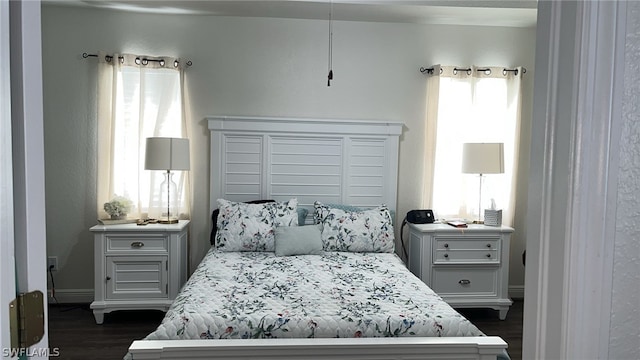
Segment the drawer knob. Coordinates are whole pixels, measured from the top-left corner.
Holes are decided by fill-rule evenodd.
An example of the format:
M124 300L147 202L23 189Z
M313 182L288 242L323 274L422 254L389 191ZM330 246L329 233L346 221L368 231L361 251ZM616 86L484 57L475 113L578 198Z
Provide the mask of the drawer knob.
M108 276L106 278L107 281L111 280L111 278L112 277Z
M471 281L467 279L463 279L459 281L459 284L462 285L468 285L472 282Z
M141 248L145 245L144 244L143 242L133 242L132 244L131 242L131 247L134 248Z
M486 256L487 258L491 258L491 254L487 254Z
M446 242L444 245L445 248L448 248L449 246L448 242L447 244Z
M444 258L448 258L450 256L448 254L444 254Z
M487 246L486 244L487 248L491 248L491 244L487 244Z

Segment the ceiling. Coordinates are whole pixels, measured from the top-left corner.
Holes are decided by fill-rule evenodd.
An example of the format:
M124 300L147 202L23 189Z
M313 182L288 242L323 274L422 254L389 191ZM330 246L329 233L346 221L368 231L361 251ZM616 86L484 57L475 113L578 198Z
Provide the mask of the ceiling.
M209 0L58 0L42 0L43 4L100 8L143 13L262 17L312 19L329 19L330 8L333 20L435 24L522 27L536 27L537 0L429 0L425 1L379 0L295 0L283 1L261 0L229 0L225 1Z

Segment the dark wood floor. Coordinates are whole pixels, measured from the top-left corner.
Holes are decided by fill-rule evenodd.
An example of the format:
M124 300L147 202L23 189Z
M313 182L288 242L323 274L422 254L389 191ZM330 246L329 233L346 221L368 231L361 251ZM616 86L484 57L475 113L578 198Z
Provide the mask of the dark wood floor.
M165 313L157 311L120 311L105 315L105 319L103 325L97 325L87 304L82 305L53 305L49 307L49 342L51 348L59 348L60 359L82 359L107 360L122 359L133 339L141 339L157 328ZM523 301L515 301L505 321L498 320L496 311L485 309L461 309L460 311L486 334L500 336L510 345L508 351L512 360L521 360L522 322Z
M59 348L60 359L83 360L89 359L102 360L122 359L133 339L140 339L156 329L164 316L162 311L119 311L106 314L102 325L97 325L88 304L80 305L49 305L49 340L50 348Z
M512 360L522 360L522 340L523 318L523 300L515 300L509 311L507 317L504 321L499 321L497 311L486 309L459 309L457 310L478 327L482 331L487 335L495 336L499 336L508 343L508 351L509 355Z

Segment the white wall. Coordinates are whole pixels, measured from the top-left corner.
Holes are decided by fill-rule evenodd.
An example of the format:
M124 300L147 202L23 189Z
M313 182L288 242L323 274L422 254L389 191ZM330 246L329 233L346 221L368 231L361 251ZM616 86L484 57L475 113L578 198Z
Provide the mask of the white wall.
M198 263L208 246L209 219L208 208L208 136L204 117L210 115L247 115L389 120L405 122L405 132L401 138L398 216L420 204L425 102L425 79L418 69L432 64L525 66L529 72L524 76L523 135L520 158L520 196L517 201L514 242L512 247L510 279L511 287L522 290L524 279L521 257L524 245L529 136L534 65L535 29L351 22L334 22L332 87L326 87L327 65L327 21L203 16L144 15L105 10L83 9L45 5L42 12L43 46L48 254L58 256L60 269L56 276L57 293L72 296L93 288L92 238L87 228L95 224L96 140L94 59L82 59L81 53L103 51L176 56L194 61L187 71L187 89L191 102L189 106L192 135L192 175L194 196L191 233L191 267Z
M626 46L625 55L623 113L619 163L617 212L616 217L616 230L614 251L609 348L609 359L628 359L637 358L640 353L640 343L638 336L640 329L640 264L637 260L640 256L640 230L638 226L640 215L640 202L637 195L640 191L640 178L637 173L640 168L640 149L638 142L640 131L638 124L640 120L640 67L640 2L628 1Z

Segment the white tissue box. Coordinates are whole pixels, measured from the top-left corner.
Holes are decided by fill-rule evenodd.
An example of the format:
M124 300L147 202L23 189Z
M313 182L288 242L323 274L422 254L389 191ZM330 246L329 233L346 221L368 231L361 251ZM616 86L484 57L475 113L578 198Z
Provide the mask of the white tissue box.
M485 209L484 214L484 225L491 226L501 226L502 222L502 210Z

